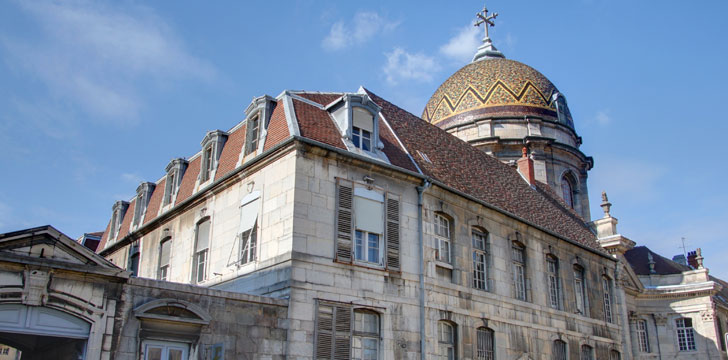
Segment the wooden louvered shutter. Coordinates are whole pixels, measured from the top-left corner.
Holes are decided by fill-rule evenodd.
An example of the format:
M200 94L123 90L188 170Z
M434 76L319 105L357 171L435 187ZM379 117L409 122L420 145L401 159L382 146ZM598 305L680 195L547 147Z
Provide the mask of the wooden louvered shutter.
M318 313L316 327L316 354L315 358L318 360L331 360L333 353L333 332L334 310L333 306L319 304L318 309Z
M335 326L334 345L334 352L333 360L350 360L351 338L351 308L346 306L336 306L334 328Z
M337 179L337 205L336 222L337 226L336 239L336 260L340 262L351 263L352 261L353 216L353 184L349 181L341 179Z
M320 360L349 360L351 355L351 324L352 310L349 306L339 305L319 304L316 328L316 334L315 359Z
M400 205L399 196L387 192L386 203L386 264L388 270L400 271Z

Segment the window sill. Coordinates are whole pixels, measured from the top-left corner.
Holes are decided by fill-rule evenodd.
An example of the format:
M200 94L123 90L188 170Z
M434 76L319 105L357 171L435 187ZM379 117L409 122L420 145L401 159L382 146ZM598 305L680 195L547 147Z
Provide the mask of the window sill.
M446 268L452 270L454 269L453 265L449 263L443 262L439 260L435 260L435 265L439 267Z

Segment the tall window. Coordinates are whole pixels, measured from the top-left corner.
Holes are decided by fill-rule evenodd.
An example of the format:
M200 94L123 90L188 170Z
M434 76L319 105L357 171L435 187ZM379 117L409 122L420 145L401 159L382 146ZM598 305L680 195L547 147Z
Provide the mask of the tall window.
M254 191L244 197L241 203L241 219L238 234L240 241L240 246L239 263L244 264L252 262L256 260L257 252L257 222L260 205L260 192Z
M476 360L495 360L494 351L494 334L493 330L483 327L479 327L477 330L477 341Z
M525 267L525 248L521 245L513 241L512 246L512 267L514 287L514 295L516 299L526 301L526 290Z
M374 360L378 359L379 341L380 336L379 315L371 311L358 309L354 311L354 325L352 343L352 360Z
M213 145L208 145L210 146L205 147L203 151L202 165L201 182L204 182L210 179L211 173L213 169L213 160L214 162L213 153Z
M588 345L582 345L581 348L580 356L580 360L594 360L594 352L592 347Z
M644 320L638 320L635 325L636 327L636 332L639 351L642 352L649 353L650 351L648 334L647 327L647 322Z
M575 182L573 178L570 174L566 174L561 178L561 183L562 195L565 202L569 207L574 207L575 189Z
M676 320L677 335L679 351L692 351L696 350L696 344L694 339L694 335L691 318L680 318Z
M436 236L437 246L436 252L437 254L437 260L448 263L451 263L451 245L450 222L448 218L440 214L435 214L434 231Z
M210 221L208 218L197 225L195 248L193 267L193 282L199 283L203 281L207 278L206 274L209 252Z
M473 287L477 289L488 290L487 285L487 256L486 249L487 233L480 231L477 229L472 229L473 253Z
M255 115L248 120L247 129L247 141L245 149L246 149L245 154L246 155L257 150L258 146L259 136L259 127L260 123L259 119L259 115Z
M574 282L575 304L577 313L585 315L585 294L584 269L578 265L574 265L573 269L574 277Z
M455 341L456 337L455 328L449 323L445 321L438 321L438 348L439 358L445 360L454 360L456 357L456 345Z
M605 276L602 277L603 297L604 312L605 322L613 322L612 311L611 286L610 279Z
M169 281L170 254L171 256L171 238L165 238L160 244L160 251L158 271L158 280Z
M139 275L139 270L140 254L139 243L140 242L136 241L131 244L129 251L128 270L132 272L131 276L135 277Z
M555 340L553 343L552 355L552 359L555 360L567 360L567 343L561 340Z
M379 192L362 187L357 186L354 190L355 239L354 250L355 260L362 263L371 264L379 266L383 264L384 249L383 245L384 221L384 194Z
M552 308L556 309L560 309L560 282L558 274L558 263L557 259L553 256L547 255L546 259L547 271L547 276L549 295L549 304Z
M167 176L165 186L165 192L163 201L163 205L167 205L171 203L174 191L176 190L176 176L175 172L170 172Z

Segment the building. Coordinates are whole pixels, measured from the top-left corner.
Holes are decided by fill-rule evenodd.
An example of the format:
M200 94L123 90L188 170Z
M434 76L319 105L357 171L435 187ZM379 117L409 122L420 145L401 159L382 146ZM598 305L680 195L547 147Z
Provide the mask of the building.
M48 226L0 235L0 275L10 284L0 300L0 312L14 319L33 318L23 314L46 313L54 324L65 320L75 326L63 355L89 359L195 359L230 358L353 359L590 359L654 358L653 353L640 353L633 345L641 333L630 324L653 305L667 312L672 304L658 302L628 254L634 243L616 232L616 220L605 209L605 217L590 223L586 179L594 161L579 150L581 142L564 97L546 77L529 66L506 58L496 50L487 35L473 60L438 88L419 119L363 87L351 93L288 91L254 98L245 111L245 119L228 131L212 130L203 135L197 154L171 160L159 180L140 184L133 199L116 201L95 254ZM46 340L48 333L28 321L0 324L0 340L40 358L46 354L22 341ZM686 351L679 356L716 355L705 342L705 352ZM655 339L671 341L668 326ZM479 16L486 26L494 19L485 11ZM688 335L685 320L675 334Z

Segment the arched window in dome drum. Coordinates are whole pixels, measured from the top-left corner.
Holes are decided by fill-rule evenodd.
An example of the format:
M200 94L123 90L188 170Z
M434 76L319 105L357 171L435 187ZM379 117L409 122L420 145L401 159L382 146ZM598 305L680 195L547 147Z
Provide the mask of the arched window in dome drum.
M562 177L561 182L562 196L564 201L569 207L574 208L575 190L575 182L570 174L567 173Z

